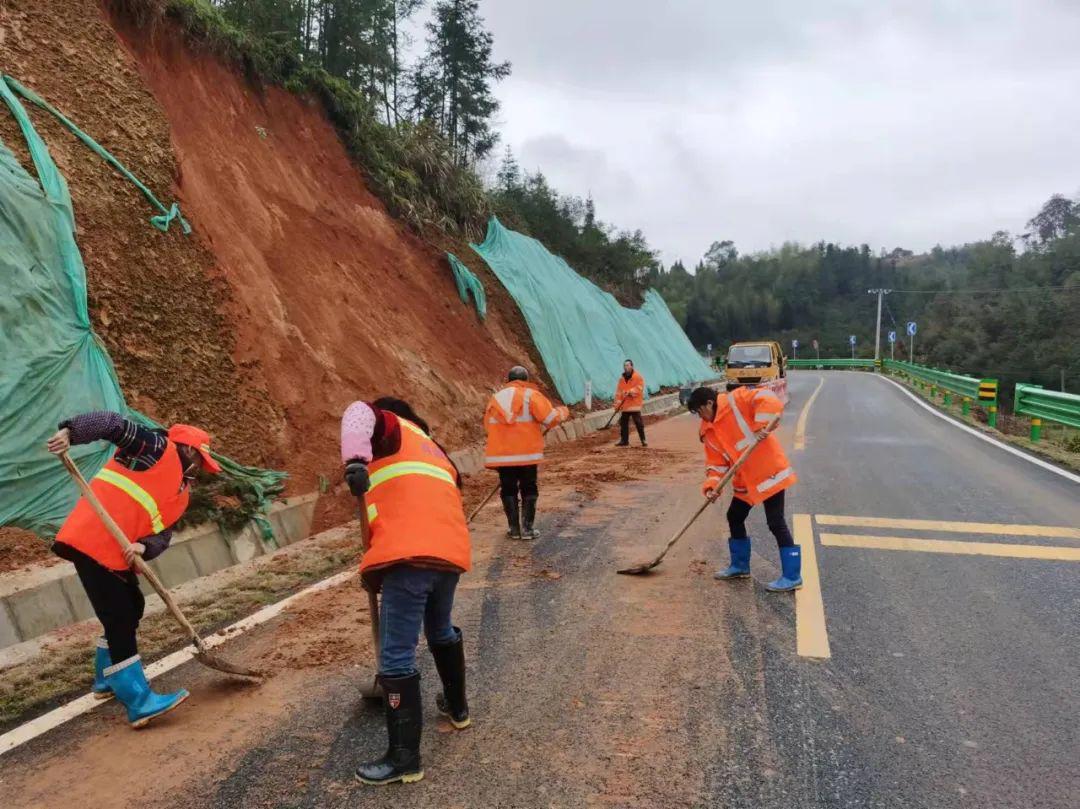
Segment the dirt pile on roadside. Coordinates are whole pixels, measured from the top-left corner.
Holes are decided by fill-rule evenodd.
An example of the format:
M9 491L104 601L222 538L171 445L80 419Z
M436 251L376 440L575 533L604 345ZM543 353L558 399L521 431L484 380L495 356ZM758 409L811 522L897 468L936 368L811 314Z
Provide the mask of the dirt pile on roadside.
M405 230L368 190L318 103L274 87L256 86L213 56L192 50L170 24L135 30L122 20L109 18L96 0L7 0L0 9L0 67L51 101L126 165L164 200L177 200L194 229L192 237L155 231L147 221L152 212L134 189L43 112L30 113L70 185L87 273L93 324L110 352L129 403L161 421L186 420L207 427L223 450L241 461L289 470L289 495L325 488L337 474L337 434L340 412L353 399L392 393L408 398L449 448L480 438L483 402L509 366L536 356L520 314L503 288L459 245L448 244L483 278L490 308L486 323L460 301L442 251ZM11 116L0 113L0 137L30 167L24 143ZM348 517L348 505L340 495L322 506L317 527Z

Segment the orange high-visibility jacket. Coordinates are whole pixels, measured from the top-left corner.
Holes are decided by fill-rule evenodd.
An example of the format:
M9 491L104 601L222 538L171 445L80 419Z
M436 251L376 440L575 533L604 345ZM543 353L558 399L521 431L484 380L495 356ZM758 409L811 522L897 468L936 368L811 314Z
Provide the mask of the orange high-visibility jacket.
M619 408L619 412L640 412L643 408L645 392L645 382L640 373L635 370L630 379L626 380L625 376L620 374L617 386L615 400L615 406Z
M534 465L542 462L544 453L544 432L553 428L570 416L566 407L555 407L539 390L534 384L524 381L513 381L493 396L488 403L484 416L484 424L487 435L485 454L485 466L489 468Z
M370 487L366 495L370 545L364 554L360 567L361 574L400 563L414 563L466 572L471 569L471 551L470 540L455 468L437 444L415 424L399 417L402 444L396 453L373 461L369 466Z
M173 525L183 514L189 503L189 488L183 485L183 469L176 445L168 440L163 456L146 471L133 471L111 459L95 476L90 483L91 489L129 541L134 542L161 532ZM56 540L76 549L110 570L121 571L129 569L117 542L85 498L81 497L56 536Z
M763 429L782 414L783 404L775 394L764 388L741 387L718 397L715 417L712 422L701 421L701 435L704 445L708 477L720 478L727 472L731 465L753 441L755 432ZM797 478L776 435L771 433L754 449L753 453L736 473L733 482L733 495L752 505L760 503L797 482Z

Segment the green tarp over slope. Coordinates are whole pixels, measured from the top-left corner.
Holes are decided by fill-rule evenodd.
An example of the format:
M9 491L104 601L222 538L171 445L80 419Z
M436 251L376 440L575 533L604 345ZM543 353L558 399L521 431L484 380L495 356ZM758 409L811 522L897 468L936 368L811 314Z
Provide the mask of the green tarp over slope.
M659 294L650 289L640 310L622 307L613 296L578 274L562 259L550 253L539 241L508 229L493 216L484 243L471 246L488 263L520 307L536 345L563 402L569 405L583 400L585 381L591 380L594 397L612 399L624 359L631 358L645 379L649 391L714 378L715 374L696 351Z
M19 121L41 183L24 170L11 152L0 142L0 357L4 358L0 370L0 525L13 524L47 536L53 534L77 499L77 491L56 459L44 450L44 440L54 432L58 421L73 413L105 409L124 412L124 402L110 360L90 328L84 267L74 237L75 223L67 185L20 104L4 82L0 80L0 95ZM100 443L72 448L71 455L86 474L93 474L107 461L112 447Z
M53 537L77 500L79 492L59 462L45 450L45 442L63 418L86 411L111 410L156 427L152 421L126 406L111 360L90 326L85 271L75 237L75 220L68 187L16 94L22 95L59 116L58 112L7 76L0 77L0 99L18 123L36 169L36 178L23 168L12 152L0 141L0 403L0 524L25 528L45 537ZM267 497L281 491L284 473L247 467L215 454L227 475L246 485L265 508ZM163 232L175 218L187 230L176 205L166 208L114 158L64 118L67 126L128 179L134 181L162 214L151 221ZM104 442L73 447L70 454L87 477L95 475L115 449ZM260 521L265 535L270 524Z

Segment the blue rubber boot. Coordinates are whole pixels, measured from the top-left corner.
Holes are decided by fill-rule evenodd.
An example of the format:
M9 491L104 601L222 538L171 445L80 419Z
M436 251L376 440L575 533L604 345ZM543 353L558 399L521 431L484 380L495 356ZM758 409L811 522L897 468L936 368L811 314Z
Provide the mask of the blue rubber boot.
M774 592L787 592L799 589L804 585L801 575L801 548L797 545L780 548L782 575L774 581L765 585L765 589Z
M95 652L94 669L94 679L91 693L96 699L103 700L113 697L112 688L105 682L104 669L112 665L106 639L102 637L97 639Z
M126 707L129 721L133 728L141 728L154 718L162 715L175 708L189 696L188 690L182 689L170 694L159 694L151 690L150 686L145 676L140 656L136 655L104 670L105 679L118 700Z
M714 579L723 580L748 577L750 573L751 542L749 538L738 539L729 538L728 542L731 560L729 567L714 574Z

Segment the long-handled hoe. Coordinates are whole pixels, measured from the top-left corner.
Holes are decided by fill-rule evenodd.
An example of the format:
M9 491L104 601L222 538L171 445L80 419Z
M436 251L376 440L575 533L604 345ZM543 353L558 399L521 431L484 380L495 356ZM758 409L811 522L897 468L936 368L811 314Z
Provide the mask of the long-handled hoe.
M374 590L367 589L374 656L375 658L376 673L370 685L361 687L361 695L364 700L381 700L383 696L383 691L377 675L379 660L381 656L380 610L378 593ZM360 515L362 548L366 553L370 547L370 527L365 496L360 494L357 498Z
M139 555L134 555L134 565L138 573L143 575L160 597L172 615L188 634L196 649L192 657L200 663L210 668L250 681L263 681L264 674L229 662L210 652L203 640L174 601L168 591L151 568ZM60 459L79 487L82 493L117 542L122 551L126 551L130 544L125 535L99 501L79 469L66 452L60 454Z
M764 438L764 434L758 434L753 441L732 465L715 490L715 495L707 499L672 538L668 542L660 553L651 562L645 562L622 569L617 570L617 574L632 575L639 575L646 574L659 565L667 553L686 532L706 509L719 498L720 494L733 478L735 474L752 452Z

